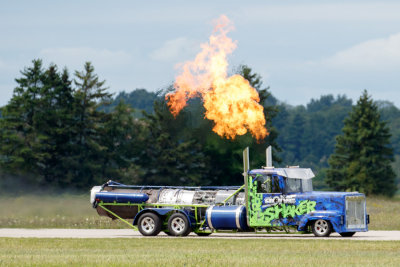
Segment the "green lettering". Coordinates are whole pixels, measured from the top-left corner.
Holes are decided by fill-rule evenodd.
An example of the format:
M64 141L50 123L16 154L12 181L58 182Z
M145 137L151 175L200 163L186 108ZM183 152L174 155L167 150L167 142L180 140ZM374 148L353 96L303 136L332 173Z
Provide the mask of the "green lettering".
M266 224L270 224L270 222L274 217L275 213L274 215L274 208L272 207L268 208L264 211L264 221L268 223Z
M289 209L289 205L283 204L281 205L282 211L282 217L285 218L287 217L288 209Z
M296 211L296 206L294 205L288 205L287 210L288 208L287 213L293 218L294 218Z
M275 214L274 218L277 219L279 219L279 216L283 209L279 206L283 206L281 205L276 205L274 208Z
M305 213L306 213L307 209L307 205L306 202L308 201L300 201L300 202L296 209L296 213L297 215L301 215Z
M314 211L315 211L316 201L307 201L307 213Z

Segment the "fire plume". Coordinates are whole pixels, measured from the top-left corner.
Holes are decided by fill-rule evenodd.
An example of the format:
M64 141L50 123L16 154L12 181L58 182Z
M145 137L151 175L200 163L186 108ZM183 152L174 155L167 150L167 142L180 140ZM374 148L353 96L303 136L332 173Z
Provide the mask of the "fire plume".
M174 85L175 91L166 95L166 99L171 113L176 117L187 104L187 100L198 96L202 98L206 110L205 117L210 120L214 121L213 131L219 135L233 140L237 135L244 135L249 131L256 139L261 140L265 138L268 134L265 124L266 123L263 111L263 107L259 103L260 99L257 90L253 88L247 80L240 75L235 75L228 77L227 72L228 65L227 56L233 52L237 45L231 38L227 37L227 33L234 28L232 23L226 16L222 15L215 23L213 34L209 38L208 42L201 45L202 50L193 61L186 62L182 66L182 72L176 79Z

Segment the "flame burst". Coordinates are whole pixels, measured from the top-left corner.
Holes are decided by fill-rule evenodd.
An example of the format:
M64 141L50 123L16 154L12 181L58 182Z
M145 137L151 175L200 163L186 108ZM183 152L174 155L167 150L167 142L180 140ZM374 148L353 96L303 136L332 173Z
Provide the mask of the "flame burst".
M268 134L265 124L266 123L263 111L263 107L258 103L260 100L257 90L252 87L246 79L239 75L227 76L227 55L232 53L236 47L236 43L226 35L233 27L232 22L223 14L219 19L215 21L215 26L213 34L209 38L209 42L201 45L202 50L196 57L194 61L186 62L182 67L182 72L176 79L174 85L175 91L166 95L170 111L175 117L187 104L187 100L194 97L198 96L202 97L206 111L205 116L208 119L214 121L213 131L219 135L227 138L233 139L238 135L243 135L249 131L256 139L261 140L265 138Z

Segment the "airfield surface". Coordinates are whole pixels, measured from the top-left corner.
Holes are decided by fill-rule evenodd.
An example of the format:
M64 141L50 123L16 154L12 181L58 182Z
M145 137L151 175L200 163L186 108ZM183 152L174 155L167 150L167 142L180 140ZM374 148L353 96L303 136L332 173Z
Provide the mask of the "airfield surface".
M32 229L10 228L0 228L0 237L27 238L35 237L36 238L144 238L139 232L129 229ZM331 234L331 236L327 238L318 238L311 234L297 234L275 233L270 234L262 233L214 233L207 237L200 237L193 233L190 234L187 238L227 239L306 239L311 239L354 240L381 241L400 240L400 231L371 231L367 232L359 232L350 238L348 237L344 238L336 233ZM147 238L176 238L168 236L164 233L160 233L157 237L144 237Z

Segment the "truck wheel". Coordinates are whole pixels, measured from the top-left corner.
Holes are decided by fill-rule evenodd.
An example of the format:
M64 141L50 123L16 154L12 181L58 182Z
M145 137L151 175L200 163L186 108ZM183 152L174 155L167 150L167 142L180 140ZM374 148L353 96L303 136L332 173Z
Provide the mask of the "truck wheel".
M356 233L354 232L343 232L339 234L343 237L351 237Z
M146 213L142 215L141 215L138 221L138 228L141 234L145 236L154 236L158 235L161 230L161 226L162 228L160 217L153 213Z
M313 223L312 228L313 234L317 237L328 237L332 231L332 227L329 221L323 220L324 219L321 219L317 220Z
M168 223L168 229L171 235L174 236L186 236L189 234L191 230L189 222L187 218L184 214L180 213L175 213L169 218Z

